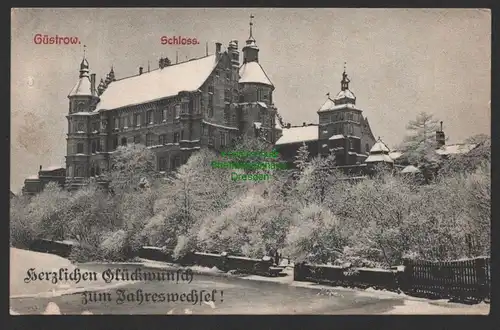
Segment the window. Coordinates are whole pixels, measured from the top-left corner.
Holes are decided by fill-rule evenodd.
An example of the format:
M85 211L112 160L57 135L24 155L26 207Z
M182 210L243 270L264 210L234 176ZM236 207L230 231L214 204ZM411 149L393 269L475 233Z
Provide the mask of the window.
M127 138L125 137L124 136L121 140L121 144L122 146L126 146L127 144Z
M90 175L91 177L95 176L95 169L93 165L91 168Z
M138 136L134 136L134 144L140 144L141 140L140 135L136 135Z
M240 103L244 102L244 95L239 95L239 101Z
M268 101L268 93L267 91L263 91L262 95L262 99L265 101Z
M178 119L180 116L180 106L178 103L175 107L175 119Z
M135 114L135 122L136 126L140 126L141 125L141 121L140 114Z
M180 140L184 140L184 130L181 130L180 139Z
M118 136L114 136L113 141L113 148L112 148L113 150L117 149L118 145Z
M98 122L93 122L92 125L92 132L97 132L98 130Z
M214 113L213 108L214 99L213 94L209 94L208 109L208 113L209 117L213 117Z
M224 101L227 102L231 102L231 93L230 89L226 89L224 92Z
M200 110L203 114L205 110L204 97L205 96L201 95L200 100Z
M339 115L339 120L344 120L344 114L342 111Z
M104 142L103 140L99 140L97 143L97 151L99 152L104 150Z
M123 122L124 125L123 125L125 129L128 128L128 119L129 119L128 117L124 117L123 120L124 124Z
M159 136L159 144L161 145L165 145L167 142L167 135L165 134L163 134Z
M92 145L91 147L92 153L96 153L97 149L97 141L92 141Z
M353 125L352 124L348 124L348 134L353 134Z
M96 176L98 176L102 173L101 172L99 165L97 165L96 168Z
M226 133L222 132L221 131L220 138L220 146L222 147L226 145Z
M119 129L119 118L117 117L115 118L114 119L114 127L115 129Z
M84 147L83 143L77 143L77 153L80 154L84 153Z
M154 143L154 138L153 133L152 135L151 133L146 135L146 146L152 146Z
M219 77L220 75L220 71L217 69L215 72L216 77Z
M203 136L207 136L208 134L208 130L206 126L204 125L202 125L202 134Z
M224 113L225 122L228 123L230 123L231 119L230 105L229 104L225 104Z
M151 110L147 111L147 119L146 123L148 124L152 124L154 123L153 120L154 120L153 116L153 112L154 111Z
M232 93L233 102L236 102L234 103L238 102L238 91L237 89L233 89L233 95Z
M166 171L167 169L167 158L165 157L161 157L159 158L158 169L160 171Z
M365 146L365 149L366 153L369 153L370 151L369 145L368 142Z
M179 133L177 132L175 132L173 136L173 143L179 143Z
M214 89L213 82L210 82L208 86L208 92L213 94L214 93Z
M132 114L130 114L129 119L129 123L130 127L133 127L134 125L134 115Z
M75 169L75 177L81 177L83 176L83 172L81 167L80 166L76 166Z
M162 122L166 122L167 120L168 108L166 108L162 110L162 114L161 118Z

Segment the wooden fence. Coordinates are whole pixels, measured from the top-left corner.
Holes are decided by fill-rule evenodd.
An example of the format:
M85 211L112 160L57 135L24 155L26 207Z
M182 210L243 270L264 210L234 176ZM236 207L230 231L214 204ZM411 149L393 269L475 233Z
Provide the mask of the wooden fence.
M463 300L478 300L489 299L491 290L490 258L488 257L465 260L440 262L404 260L405 270L400 283L402 290L411 294L439 298L449 298Z

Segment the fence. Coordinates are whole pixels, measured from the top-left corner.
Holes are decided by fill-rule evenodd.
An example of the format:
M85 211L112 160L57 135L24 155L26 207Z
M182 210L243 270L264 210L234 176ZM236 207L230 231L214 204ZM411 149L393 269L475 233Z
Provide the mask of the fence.
M482 300L490 297L491 287L490 262L490 258L485 257L466 260L441 262L418 261L404 260L405 271L402 277L402 281L401 285L403 290L409 293L417 295L433 296L437 298L452 298L462 300Z
M398 272L393 270L361 268L355 268L327 265L315 265L302 263L294 265L294 281L309 281L324 284L339 286L357 287L362 288L373 287L379 289L384 289L394 291L398 291Z

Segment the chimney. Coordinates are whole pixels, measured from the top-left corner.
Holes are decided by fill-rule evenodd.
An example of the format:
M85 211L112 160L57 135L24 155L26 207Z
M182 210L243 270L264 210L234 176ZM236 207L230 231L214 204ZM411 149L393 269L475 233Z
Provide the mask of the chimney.
M220 42L216 42L216 54L219 54L221 52L221 48L222 44Z
M42 165L39 166L39 171L42 171Z
M440 124L440 130L438 131L436 131L436 136L437 148L439 148L445 145L445 134L443 130L443 121L441 121Z
M304 123L303 121L303 126L307 126L305 121Z
M164 60L165 59L161 58L159 60L159 67L161 70L164 66Z
M291 128L291 124L289 123L287 123L286 128L290 129Z
M139 67L139 75L142 75L143 71L143 67Z
M96 94L96 83L95 85L96 79L96 75L97 74L93 73L91 75L91 93L94 97Z

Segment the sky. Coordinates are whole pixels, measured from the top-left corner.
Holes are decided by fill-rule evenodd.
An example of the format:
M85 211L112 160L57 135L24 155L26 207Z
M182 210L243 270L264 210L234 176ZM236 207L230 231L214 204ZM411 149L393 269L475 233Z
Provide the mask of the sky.
M351 82L349 87L357 97L356 103L368 119L375 137L379 137L391 147L399 144L406 133L405 124L423 111L433 114L436 119L442 120L449 143L458 143L475 134L490 134L491 64L491 12L486 9L343 9L221 8L164 8L34 9L12 9L11 105L11 191L19 192L26 177L36 174L40 167L65 165L68 103L67 95L77 81L85 43L91 72L97 74L97 82L108 73L113 64L117 79L137 74L139 66L157 68L159 58L166 55L175 63L176 51L180 61L205 55L207 41L210 54L215 51L215 42L221 42L227 48L229 40L239 40L240 50L249 34L249 15L254 14L254 36L260 49L259 61L275 86L273 100L284 120L295 125L318 122L317 111L326 100L326 93L336 94L340 89L340 81L345 62ZM54 36L78 37L82 44L70 45L43 45L33 43L34 36L39 33ZM161 45L161 36L181 36L200 39L199 45Z

